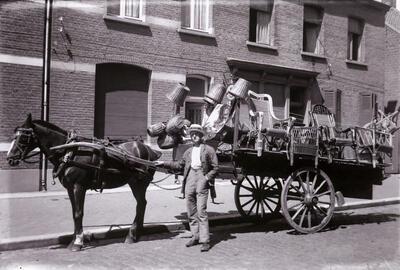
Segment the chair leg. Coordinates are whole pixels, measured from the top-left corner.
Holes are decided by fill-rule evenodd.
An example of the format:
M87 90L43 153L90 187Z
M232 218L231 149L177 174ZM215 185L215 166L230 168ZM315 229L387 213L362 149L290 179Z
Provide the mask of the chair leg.
M374 151L372 154L372 164L373 168L376 168L376 154Z

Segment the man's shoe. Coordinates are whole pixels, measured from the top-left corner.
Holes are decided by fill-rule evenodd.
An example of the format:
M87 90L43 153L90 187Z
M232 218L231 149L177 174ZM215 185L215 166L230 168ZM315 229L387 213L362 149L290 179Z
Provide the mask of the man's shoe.
M210 247L211 246L207 243L203 243L201 248L201 252L205 252L209 251Z
M198 245L199 243L200 242L196 239L191 239L190 241L186 243L186 247L191 247L195 245Z

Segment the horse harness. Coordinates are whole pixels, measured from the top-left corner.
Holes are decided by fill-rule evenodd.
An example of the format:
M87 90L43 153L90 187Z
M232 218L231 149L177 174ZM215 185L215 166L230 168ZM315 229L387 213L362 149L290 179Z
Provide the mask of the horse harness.
M96 148L82 149L79 147L75 147L64 150L65 154L59 159L59 165L53 168L53 179L63 174L68 167L78 167L84 169L90 169L94 170L93 189L95 190L100 189L101 193L106 184L101 180L101 176L105 173L116 174L120 174L125 172L136 173L143 175L149 174L148 173L149 168L144 169L138 168L131 163L127 158L123 158L120 160L126 170L122 170L113 168L105 168L105 162L108 157L107 152L107 147L115 148L117 147L108 140L90 139L83 137L77 136L75 132L73 131L68 134L66 145L76 142L88 142L96 144ZM90 163L81 162L74 159L77 157L85 157L83 156L91 157ZM121 148L119 151L123 151ZM59 178L61 182L63 180Z

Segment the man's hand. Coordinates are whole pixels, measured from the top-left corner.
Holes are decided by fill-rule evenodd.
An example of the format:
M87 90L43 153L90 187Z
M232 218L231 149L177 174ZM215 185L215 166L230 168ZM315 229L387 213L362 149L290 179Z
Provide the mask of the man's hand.
M166 163L163 161L154 161L154 165L157 167L160 167L164 165Z

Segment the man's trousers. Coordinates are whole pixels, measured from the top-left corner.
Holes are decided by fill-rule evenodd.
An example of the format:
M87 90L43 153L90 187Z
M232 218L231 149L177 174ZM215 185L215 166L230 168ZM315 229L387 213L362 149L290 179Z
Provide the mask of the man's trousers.
M190 229L194 239L199 240L200 243L209 243L209 228L208 215L206 210L207 208L207 204L208 194L209 190L207 181L200 168L199 170L190 169L189 174L186 181L185 193L186 197L187 211L189 220Z

